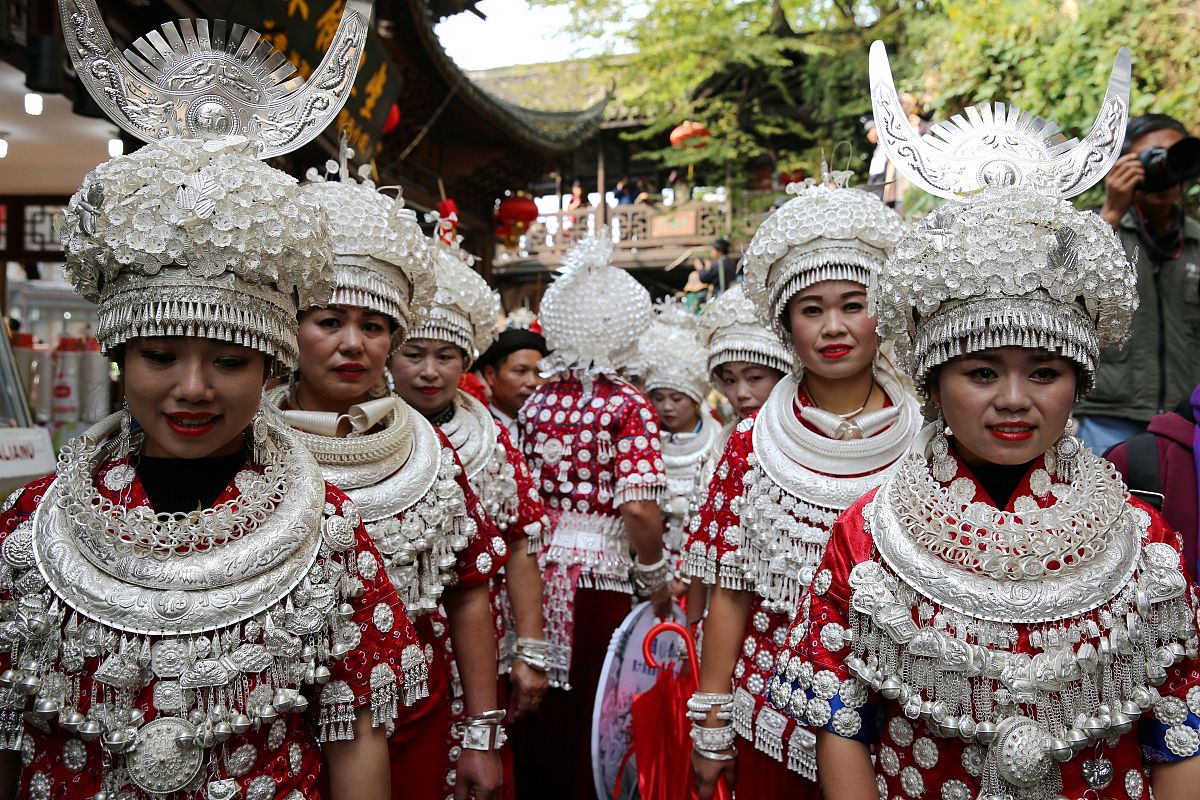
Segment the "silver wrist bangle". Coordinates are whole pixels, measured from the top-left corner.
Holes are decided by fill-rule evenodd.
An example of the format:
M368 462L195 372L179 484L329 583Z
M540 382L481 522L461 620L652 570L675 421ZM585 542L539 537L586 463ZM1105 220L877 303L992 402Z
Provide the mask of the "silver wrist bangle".
M507 741L506 731L501 723L505 717L506 713L503 709L497 709L468 717L462 728L462 748L480 751L498 751Z
M733 725L729 724L719 727L707 727L697 724L693 724L690 734L695 748L711 751L720 751L727 750L733 747L736 737Z
M722 693L702 692L696 691L687 702L687 711L685 715L688 719L699 722L707 719L711 711L715 708L717 709L716 719L724 721L732 719L733 693Z
M545 640L528 637L519 637L516 642L514 653L514 658L523 662L533 669L542 672L548 672L549 645Z
M728 752L718 752L700 748L697 746L692 748L698 755L706 760L715 761L731 761L735 760L737 756L736 752L726 753Z
M641 596L648 596L666 586L669 578L669 564L665 556L656 562L648 565L635 560L631 577L634 589Z

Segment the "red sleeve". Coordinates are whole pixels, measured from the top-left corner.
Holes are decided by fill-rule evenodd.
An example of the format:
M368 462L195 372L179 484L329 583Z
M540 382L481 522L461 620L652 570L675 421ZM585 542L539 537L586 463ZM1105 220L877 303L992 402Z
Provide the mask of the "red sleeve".
M616 478L613 503L614 509L626 502L644 500L658 500L665 491L667 480L661 454L660 434L653 409L645 398L630 388L625 392L622 404L615 414Z
M352 648L341 658L330 663L330 681L321 687L320 703L323 720L329 717L332 707L350 704L356 709L371 707L374 725L390 724L396 716L398 700L408 704L428 695L428 669L417 633L383 566L383 562L351 501L338 489L326 483L326 517L341 516L356 526L354 549L343 558L348 577L361 583L363 591L348 601L353 611L349 624L338 631L337 642ZM333 560L323 551L321 564L328 565Z
M795 718L804 725L868 743L877 740L877 710L881 699L850 674L844 660L850 654L851 628L849 620L850 574L856 565L871 558L872 544L864 523L863 508L875 495L873 491L845 511L833 525L825 554L811 585L802 598L799 613L788 635L786 644L776 662L778 671L768 684L767 698L776 709Z
M723 587L736 590L749 590L742 571L740 502L744 491L743 477L749 470L748 459L752 446L751 438L752 422L744 419L736 428L727 442L699 511L690 521L684 559L684 569L690 575L710 584L720 583Z
M38 505L55 476L49 475L34 481L8 495L0 505L0 544L19 527L32 525L32 519ZM6 603L12 599L13 569L5 562L0 559L0 602ZM0 642L0 672L12 667L10 643Z
M1187 621L1195 629L1200 621L1200 589L1189 576L1182 554L1182 542L1179 534L1173 530L1162 514L1145 502L1135 497L1130 497L1129 504L1149 515L1149 523L1143 545L1161 543L1170 546L1175 552L1175 564L1186 585L1185 600L1187 604L1189 617ZM1200 686L1200 658L1186 657L1167 670L1167 682L1158 688L1164 697L1169 695L1185 699L1193 687ZM1200 689L1193 696L1193 707L1200 710ZM1200 713L1196 723L1200 726Z
M545 506L536 488L529 466L504 427L497 422L498 438L505 450L508 464L512 467L517 488L518 510L516 524L509 527L508 540L510 544L526 538L529 552L539 552L543 534L549 527Z
M849 631L849 607L852 590L849 583L850 573L856 565L870 559L874 546L866 528L863 509L874 497L878 490L873 490L841 514L833 526L826 550L808 593L807 615L800 614L788 638L788 645L816 670L831 670L842 680L849 679L849 674L843 660L849 653L849 637L842 639L832 633ZM823 628L831 624L837 627L826 633Z
M442 447L450 452L457 468L455 482L464 499L467 519L466 531L467 545L457 552L456 574L457 578L456 587L471 588L485 582L498 572L507 560L508 554L507 544L497 528L485 511L478 497L470 485L458 455L441 431L436 430Z

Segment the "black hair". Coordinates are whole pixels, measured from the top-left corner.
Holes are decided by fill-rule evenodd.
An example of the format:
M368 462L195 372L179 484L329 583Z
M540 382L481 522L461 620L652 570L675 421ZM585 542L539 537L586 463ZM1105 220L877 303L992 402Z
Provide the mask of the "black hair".
M719 252L727 255L730 250L730 243L725 237L719 237L713 242L712 247Z
M1178 120L1166 114L1152 113L1133 117L1128 122L1122 147L1122 154L1130 152L1132 144L1139 139L1154 132L1162 130L1175 130L1185 137L1190 135L1186 127Z

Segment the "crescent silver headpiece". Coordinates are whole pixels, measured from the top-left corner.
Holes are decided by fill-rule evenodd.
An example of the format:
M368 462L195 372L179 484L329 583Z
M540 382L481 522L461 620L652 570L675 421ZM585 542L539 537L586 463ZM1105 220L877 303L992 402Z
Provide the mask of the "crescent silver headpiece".
M174 137L209 140L243 135L255 144L257 157L264 159L293 151L315 138L340 111L352 87L362 54L374 0L347 0L330 47L307 81L297 75L295 67L255 31L238 24L227 27L226 22L184 19L166 24L133 42L132 48L118 51L103 21L95 0L58 0L67 47L80 80L113 121L130 134L148 142Z
M1066 139L1055 124L1015 106L998 102L969 107L960 115L933 126L930 132L922 137L909 122L895 88L884 43L875 40L870 50L869 69L872 102L879 139L895 167L926 192L947 199L990 186L1027 186L1045 188L1066 199L1082 193L1102 179L1119 155L1128 116L1131 79L1131 59L1128 49L1119 49L1112 69L1106 95L1092 127L1083 140Z

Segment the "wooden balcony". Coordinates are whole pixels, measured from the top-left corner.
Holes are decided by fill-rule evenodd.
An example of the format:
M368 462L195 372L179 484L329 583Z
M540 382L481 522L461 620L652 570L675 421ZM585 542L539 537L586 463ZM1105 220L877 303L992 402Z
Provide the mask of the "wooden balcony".
M680 268L678 282L681 286L694 258L709 257L712 241L730 230L732 218L731 207L727 201L696 201L674 206L639 204L607 208L610 234L614 243L614 264L627 269L668 271ZM499 283L519 282L554 271L561 265L563 256L579 238L595 233L602 226L600 207L540 215L512 251L499 245L493 264L493 274Z

